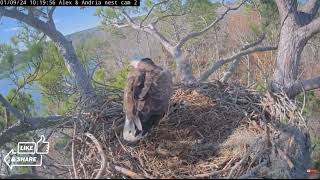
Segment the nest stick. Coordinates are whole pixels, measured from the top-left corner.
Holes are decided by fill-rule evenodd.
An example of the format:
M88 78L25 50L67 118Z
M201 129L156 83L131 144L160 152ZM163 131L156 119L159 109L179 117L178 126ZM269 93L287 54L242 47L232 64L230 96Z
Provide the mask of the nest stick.
M231 168L227 168L225 169L224 169L208 173L199 174L192 176L188 177L191 178L203 178L208 177L215 176L222 173L229 171Z
M237 163L236 164L236 165L232 167L230 172L227 178L228 179L230 179L232 176L235 170L243 164L249 156L250 155L250 151L248 151L244 157Z
M250 170L248 173L244 174L243 175L238 178L240 179L247 179L251 177L255 177L258 170L262 167L266 165L267 165L267 161L264 161L258 165Z
M99 179L105 171L106 167L106 156L100 143L91 133L85 133L84 135L88 137L93 141L96 146L101 157L101 165L100 169L95 177L95 179Z
M116 165L112 165L110 166L118 172L131 178L136 179L145 179L145 177L130 170Z
M75 147L74 149L75 144L76 130L76 123L74 122L73 138L72 143L72 164L74 173L74 177L75 179L79 179L77 172L75 160Z

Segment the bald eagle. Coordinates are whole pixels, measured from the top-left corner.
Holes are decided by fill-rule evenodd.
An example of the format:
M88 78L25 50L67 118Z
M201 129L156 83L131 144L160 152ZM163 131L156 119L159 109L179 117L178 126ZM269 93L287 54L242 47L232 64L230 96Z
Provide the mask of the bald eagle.
M166 113L169 105L169 101L173 91L172 86L172 77L170 72L158 66L149 58L132 58L130 63L133 67L133 69L128 75L127 83L125 88L124 95L124 111L126 115L125 122L123 130L123 136L125 141L133 143L145 137L152 128L156 126Z

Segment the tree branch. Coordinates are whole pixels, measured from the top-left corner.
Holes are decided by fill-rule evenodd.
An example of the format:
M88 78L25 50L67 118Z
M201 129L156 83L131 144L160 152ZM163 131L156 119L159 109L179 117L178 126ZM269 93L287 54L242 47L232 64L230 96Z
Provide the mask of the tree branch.
M305 40L308 40L316 34L320 32L320 17L319 17L315 19L308 24L299 28L297 33L300 37L301 38Z
M169 0L163 0L165 1L160 1L160 2L153 5L150 9L147 14L144 18L140 23L140 28L142 26L144 22L149 16L155 7L162 4L169 2Z
M246 50L259 44L265 39L266 35L266 33L264 33L254 42L244 46L241 50L244 51L242 50Z
M117 23L113 23L109 25L116 27L117 28L122 28L129 27L129 24L121 24Z
M49 24L55 29L56 29L55 24L53 18L53 14L56 8L56 6L54 6L49 10L48 15L48 24Z
M15 137L18 135L34 130L41 129L54 126L65 121L65 119L61 116L38 117L29 118L25 116L25 115L15 108L0 94L0 101L3 106L8 110L18 119L17 123L11 126L0 133L0 147L4 145L5 143L9 142Z
M238 10L242 5L248 1L249 0L243 0L238 6L234 8L230 8L230 7L217 19L208 26L206 27L202 30L198 32L192 32L190 33L180 40L180 41L176 46L177 49L180 49L186 42L192 38L199 36L206 32L213 27L218 23L226 16L228 12Z
M305 91L308 91L320 88L320 76L310 79L301 81L295 83L288 89L287 93L288 97L293 98L301 93Z
M156 25L160 20L166 19L164 18L174 17L183 16L187 14L187 11L184 12L180 14L170 14L159 17L154 21L150 24Z
M201 82L206 81L210 76L213 73L225 64L228 63L233 62L234 60L239 58L245 55L251 54L251 53L267 51L276 50L277 48L277 46L269 46L265 47L252 47L247 49L243 51L238 52L237 54L233 55L230 57L223 59L222 59L218 61L208 70L202 74L199 80Z
M24 120L25 118L24 114L23 114L15 108L0 94L0 102L3 106L4 107L9 111L16 117L20 120Z
M288 11L288 10L286 6L286 2L282 0L275 0L276 3L280 14L281 18L285 16L286 13L287 15Z
M154 25L152 24L147 25L149 26L140 26L135 23L134 22L133 20L125 11L121 10L120 12L124 17L130 26L134 29L143 31L151 35L155 38L159 40L162 45L168 50L171 52L173 51L173 47L169 41L160 33L158 31Z
M296 12L297 10L298 3L297 0L275 0L276 3L281 16L283 17L290 12Z
M318 11L320 6L320 1L318 0L309 0L304 6L301 11L306 13L309 14L310 14L314 17Z
M235 72L237 68L240 64L240 60L242 59L239 58L237 59L233 62L234 63L229 64L229 66L226 72L224 72L224 74L222 78L221 77L221 82L225 83L228 82L228 81L231 77L234 72Z

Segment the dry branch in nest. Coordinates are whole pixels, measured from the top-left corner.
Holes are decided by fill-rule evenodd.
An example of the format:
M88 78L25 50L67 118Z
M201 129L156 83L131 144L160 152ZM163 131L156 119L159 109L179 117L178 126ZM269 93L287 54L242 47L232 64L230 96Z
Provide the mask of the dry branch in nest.
M172 96L168 113L148 137L135 146L127 146L123 141L121 136L122 124L124 120L124 115L122 111L122 96L109 96L104 103L91 113L81 117L81 121L77 122L77 127L74 142L74 177L83 178L183 178L249 178L253 177L274 178L292 178L305 177L310 153L309 147L310 143L304 120L297 105L283 95L264 96L253 90L238 86L233 86L216 82L211 82L192 88L186 88L182 86L176 86L174 95Z

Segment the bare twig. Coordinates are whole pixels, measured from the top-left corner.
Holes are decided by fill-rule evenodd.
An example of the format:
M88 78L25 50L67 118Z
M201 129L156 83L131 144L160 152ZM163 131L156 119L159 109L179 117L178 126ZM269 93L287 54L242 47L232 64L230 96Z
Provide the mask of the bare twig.
M72 146L71 152L72 154L72 163L74 175L75 179L78 179L79 177L77 171L75 159L75 149L74 145L75 146L76 130L77 127L75 121L74 123L73 133Z
M144 22L149 16L155 7L165 3L169 2L169 0L165 0L163 1L158 2L160 3L155 3L150 9L147 14L144 18L140 23L140 26L141 28Z
M206 81L210 76L213 73L225 64L228 63L233 62L234 60L246 55L256 52L260 52L267 51L276 50L277 48L277 46L269 46L263 47L257 46L259 47L252 47L247 49L243 51L241 51L227 58L222 59L218 61L208 70L202 74L199 81L202 82L202 81Z
M115 165L110 165L113 169L122 174L134 179L145 179L145 177L130 170L123 167L122 167Z
M100 169L97 174L96 173L95 179L99 179L103 174L105 171L107 164L106 160L106 156L102 147L99 141L90 133L85 133L84 135L88 137L93 141L95 145L98 150L99 154L101 157L101 165Z

